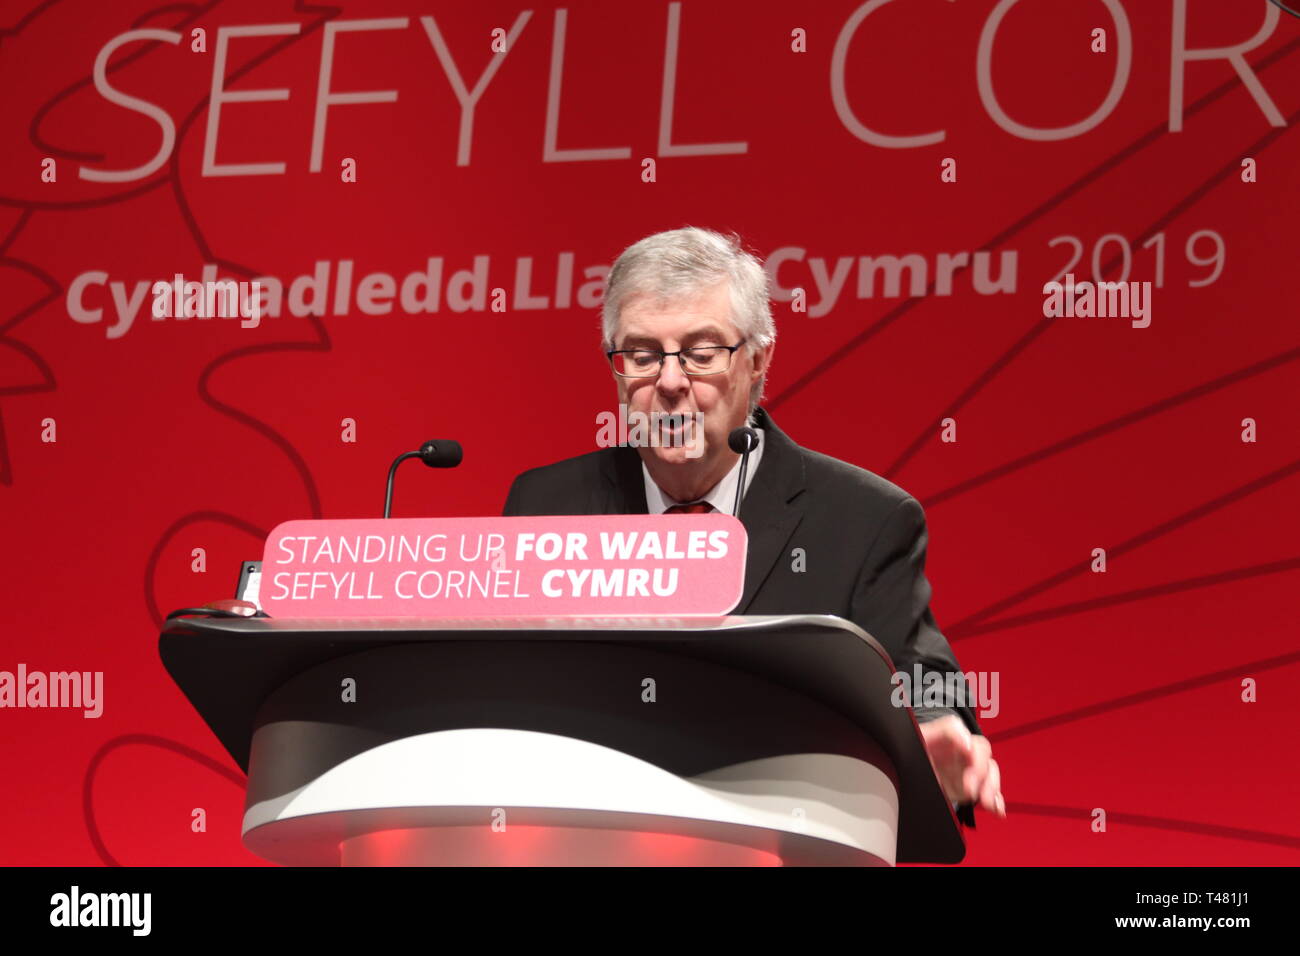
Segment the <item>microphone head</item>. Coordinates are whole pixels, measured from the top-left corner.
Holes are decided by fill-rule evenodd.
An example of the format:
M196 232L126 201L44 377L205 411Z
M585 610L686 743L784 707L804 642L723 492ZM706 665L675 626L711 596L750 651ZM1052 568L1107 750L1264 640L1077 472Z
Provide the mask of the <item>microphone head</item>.
M459 442L452 440L428 440L421 445L419 451L420 458L427 466L435 468L449 468L458 466L463 461L463 451Z
M741 426L730 433L728 443L731 450L738 454L743 454L748 451L752 451L758 445L758 436L753 428L746 426Z

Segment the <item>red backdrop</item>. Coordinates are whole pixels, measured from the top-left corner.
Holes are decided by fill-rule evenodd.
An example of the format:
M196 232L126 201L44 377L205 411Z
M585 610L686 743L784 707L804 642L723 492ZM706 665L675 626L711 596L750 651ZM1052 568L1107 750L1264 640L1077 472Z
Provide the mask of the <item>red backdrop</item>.
M689 224L739 232L757 254L779 261L778 287L807 289L808 312L776 300L778 339L766 406L795 441L884 474L920 498L930 519L933 609L965 668L999 672L1002 710L984 723L1002 767L1010 819L985 821L970 837L969 863L1295 863L1297 623L1299 441L1294 273L1300 22L1262 0L770 2L413 2L157 4L25 1L0 4L0 172L0 471L4 550L0 669L103 671L105 712L0 709L0 863L258 863L240 844L241 776L158 662L157 628L168 609L232 595L239 560L259 556L264 533L286 518L376 516L388 461L428 437L459 438L466 460L455 472L402 471L395 515L496 515L517 471L592 449L595 415L616 403L597 337L600 279L622 248L648 233ZM172 275L294 279L324 262L402 279L442 259L440 308L368 314L356 299L320 317L286 309L250 329L231 319L152 320L147 294L128 327L114 304ZM1130 280L1158 282L1147 329L1116 318L1044 318L1042 284L1063 272L1120 279L1130 249ZM912 254L928 268L926 295L877 283L859 296L859 257ZM933 284L939 255L988 250L995 281L1010 256L1015 278L993 290L959 269L946 295ZM271 24L266 36L226 35L219 124L210 115L221 29ZM484 300L460 302L447 280L484 257ZM374 102L331 104L318 98L328 38L330 92L397 91ZM1235 61L1178 52L1240 46ZM467 100L490 67L467 125L456 87ZM124 38L96 85L95 58ZM662 110L666 71L675 84L671 118ZM1108 812L1105 834L1089 827L1094 807ZM327 22L372 21L327 37ZM941 442L942 419L956 420L957 442ZM1107 550L1106 573L1089 570L1096 547ZM207 832L190 831L197 807L208 812ZM1242 679L1256 681L1258 701L1243 702ZM241 103L232 93L286 90Z

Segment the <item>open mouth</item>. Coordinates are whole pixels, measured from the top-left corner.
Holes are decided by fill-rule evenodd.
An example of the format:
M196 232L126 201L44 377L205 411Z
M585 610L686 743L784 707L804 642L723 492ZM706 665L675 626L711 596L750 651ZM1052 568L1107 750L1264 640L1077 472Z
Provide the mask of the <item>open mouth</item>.
M660 437L675 445L681 444L687 436L693 434L693 416L689 413L674 413L672 414L663 414L658 417L658 429Z

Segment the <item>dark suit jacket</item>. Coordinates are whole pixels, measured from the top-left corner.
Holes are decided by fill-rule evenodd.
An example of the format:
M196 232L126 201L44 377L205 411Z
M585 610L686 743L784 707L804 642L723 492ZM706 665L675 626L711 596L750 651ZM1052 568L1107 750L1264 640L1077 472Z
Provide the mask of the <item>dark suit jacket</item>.
M954 654L929 610L931 589L924 572L928 536L921 504L900 488L873 473L795 444L760 406L755 413L756 424L764 429L765 449L742 503L740 517L749 539L744 589L735 614L825 613L854 621L882 645L895 665L910 678L918 661L924 671L959 672ZM512 484L503 513L507 515L647 514L641 459L635 448L622 446L597 451L524 472ZM914 708L918 721L956 711L973 733L982 733L969 705L950 709ZM797 547L805 553L806 570L795 571L792 553Z

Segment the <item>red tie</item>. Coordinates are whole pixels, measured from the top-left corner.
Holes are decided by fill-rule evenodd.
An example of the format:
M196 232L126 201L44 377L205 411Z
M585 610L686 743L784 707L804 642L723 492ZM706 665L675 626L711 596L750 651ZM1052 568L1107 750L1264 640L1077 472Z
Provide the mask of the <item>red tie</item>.
M711 512L715 510L713 506L707 502L696 502L687 504L679 504L671 506L666 509L665 514L698 514Z

